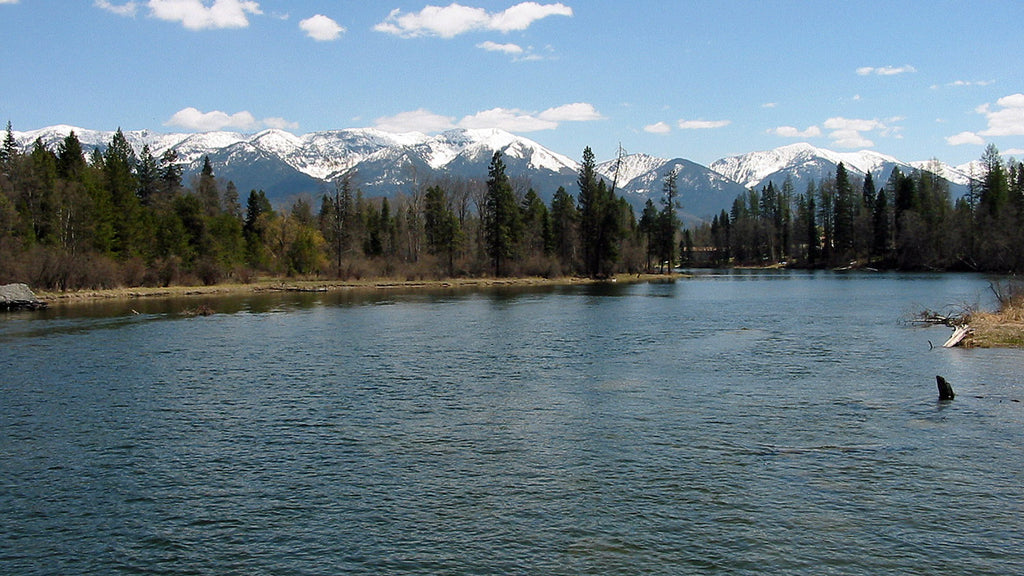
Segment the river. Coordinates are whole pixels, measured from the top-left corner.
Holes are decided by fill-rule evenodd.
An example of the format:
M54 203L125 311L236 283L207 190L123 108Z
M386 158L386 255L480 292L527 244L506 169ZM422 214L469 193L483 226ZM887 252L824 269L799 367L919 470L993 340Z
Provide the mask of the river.
M673 282L509 289L254 295L80 305L0 317L0 574L208 574L1007 574L1024 572L1024 403L1024 350L940 349L949 329L913 327L902 321L919 309L993 304L986 278L972 275L713 271ZM953 402L938 402L935 375L947 377L958 394ZM200 302L216 311L209 317L181 313Z

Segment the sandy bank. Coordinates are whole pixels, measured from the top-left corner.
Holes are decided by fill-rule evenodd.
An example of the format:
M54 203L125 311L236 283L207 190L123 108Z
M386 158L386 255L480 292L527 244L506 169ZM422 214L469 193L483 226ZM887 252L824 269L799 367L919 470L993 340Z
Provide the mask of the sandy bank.
M330 280L265 279L246 284L234 283L205 286L140 287L62 292L36 292L37 299L52 304L69 304L102 300L148 298L172 298L193 296L226 295L280 291L313 292L325 292L355 290L379 291L384 290L438 289L459 288L484 288L504 286L563 286L589 284L601 282L646 282L671 280L680 276L674 275L643 274L639 275L621 275L609 280L600 280L578 277L547 278L535 277L509 278L456 278L441 280L420 280L370 279L346 281Z

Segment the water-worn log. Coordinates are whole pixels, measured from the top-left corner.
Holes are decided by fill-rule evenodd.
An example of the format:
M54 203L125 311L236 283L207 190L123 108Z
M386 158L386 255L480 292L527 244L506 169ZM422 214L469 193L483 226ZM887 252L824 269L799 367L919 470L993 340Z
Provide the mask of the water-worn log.
M36 310L44 308L48 305L39 300L29 288L26 284L19 283L0 286L0 311L15 310Z
M971 330L968 325L964 324L965 325L956 326L952 334L946 342L942 346L946 348L956 347L967 335L971 333Z
M939 393L939 400L953 400L955 396L953 389L950 383L941 376L937 375L936 380Z

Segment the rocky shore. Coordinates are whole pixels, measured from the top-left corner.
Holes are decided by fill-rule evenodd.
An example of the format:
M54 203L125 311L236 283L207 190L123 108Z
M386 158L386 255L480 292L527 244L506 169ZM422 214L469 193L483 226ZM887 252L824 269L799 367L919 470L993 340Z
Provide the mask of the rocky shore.
M18 283L14 284L9 284L0 286L0 311L31 310L37 310L47 307L47 303L39 299L26 284Z

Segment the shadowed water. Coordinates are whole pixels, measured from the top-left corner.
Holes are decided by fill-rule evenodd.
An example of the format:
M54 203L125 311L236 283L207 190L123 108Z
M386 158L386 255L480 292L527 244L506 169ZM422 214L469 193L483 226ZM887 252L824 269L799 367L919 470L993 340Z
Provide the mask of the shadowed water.
M913 328L898 321L918 308L988 302L987 281L979 276L714 272L674 283L463 292L293 294L204 300L219 314L194 318L180 313L199 301L148 301L0 316L0 573L11 574L659 574L702 573L876 574L883 573L1004 574L1024 571L1020 526L1024 523L1023 352L932 348L948 336L948 328ZM950 379L959 396L951 403L937 402L936 373Z

